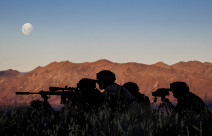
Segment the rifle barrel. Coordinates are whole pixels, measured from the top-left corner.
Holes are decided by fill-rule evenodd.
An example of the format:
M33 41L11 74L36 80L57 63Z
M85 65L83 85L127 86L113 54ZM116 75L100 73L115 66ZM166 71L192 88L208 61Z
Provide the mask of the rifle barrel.
M40 94L38 93L26 92L16 92L16 95L22 95L35 94Z
M42 95L40 94L49 95L63 95L61 94L67 95L72 94L74 93L70 91L58 92L45 91L41 91L39 92L16 92L16 95L25 95L34 94L38 94Z

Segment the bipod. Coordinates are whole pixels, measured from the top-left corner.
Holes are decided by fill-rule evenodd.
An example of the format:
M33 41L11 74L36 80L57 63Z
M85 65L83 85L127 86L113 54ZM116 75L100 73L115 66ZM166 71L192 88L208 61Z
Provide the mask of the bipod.
M164 97L163 99L161 96L161 102L159 106L158 111L164 111L168 114L170 113L170 109L171 110L173 105L170 103L168 99Z

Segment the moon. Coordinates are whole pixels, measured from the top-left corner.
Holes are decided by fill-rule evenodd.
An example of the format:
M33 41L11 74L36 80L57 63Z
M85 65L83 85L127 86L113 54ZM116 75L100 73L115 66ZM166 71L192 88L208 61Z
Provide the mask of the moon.
M33 31L33 27L31 23L26 23L24 24L23 24L22 28L22 32L24 35L28 35Z

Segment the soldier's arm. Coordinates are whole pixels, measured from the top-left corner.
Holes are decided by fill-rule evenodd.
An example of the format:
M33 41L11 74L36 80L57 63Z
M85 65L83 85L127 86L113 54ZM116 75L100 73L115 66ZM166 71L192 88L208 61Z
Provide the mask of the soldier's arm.
M46 110L54 111L54 110L50 104L49 104L48 100L49 96L48 97L45 93L44 94L42 90L40 93L40 94L44 100L44 102L43 102Z
M166 102L168 106L170 110L171 110L175 111L176 109L174 105L168 100L170 99L165 98L164 100L165 104Z
M124 91L124 96L126 100L127 103L132 103L135 99L133 95L132 97L132 95L126 88L122 87L123 93Z

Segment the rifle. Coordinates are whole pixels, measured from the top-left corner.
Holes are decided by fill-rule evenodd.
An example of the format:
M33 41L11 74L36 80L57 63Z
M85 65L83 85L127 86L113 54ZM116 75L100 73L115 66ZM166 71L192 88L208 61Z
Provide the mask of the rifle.
M74 94L77 90L78 92L78 88L70 87L65 86L65 88L57 87L49 87L49 91L45 91L41 90L40 92L16 92L16 95L23 95L36 94L40 94L44 100L46 103L47 101L50 96L51 95L60 95L61 97L61 104L65 104ZM48 94L49 96L47 96Z

